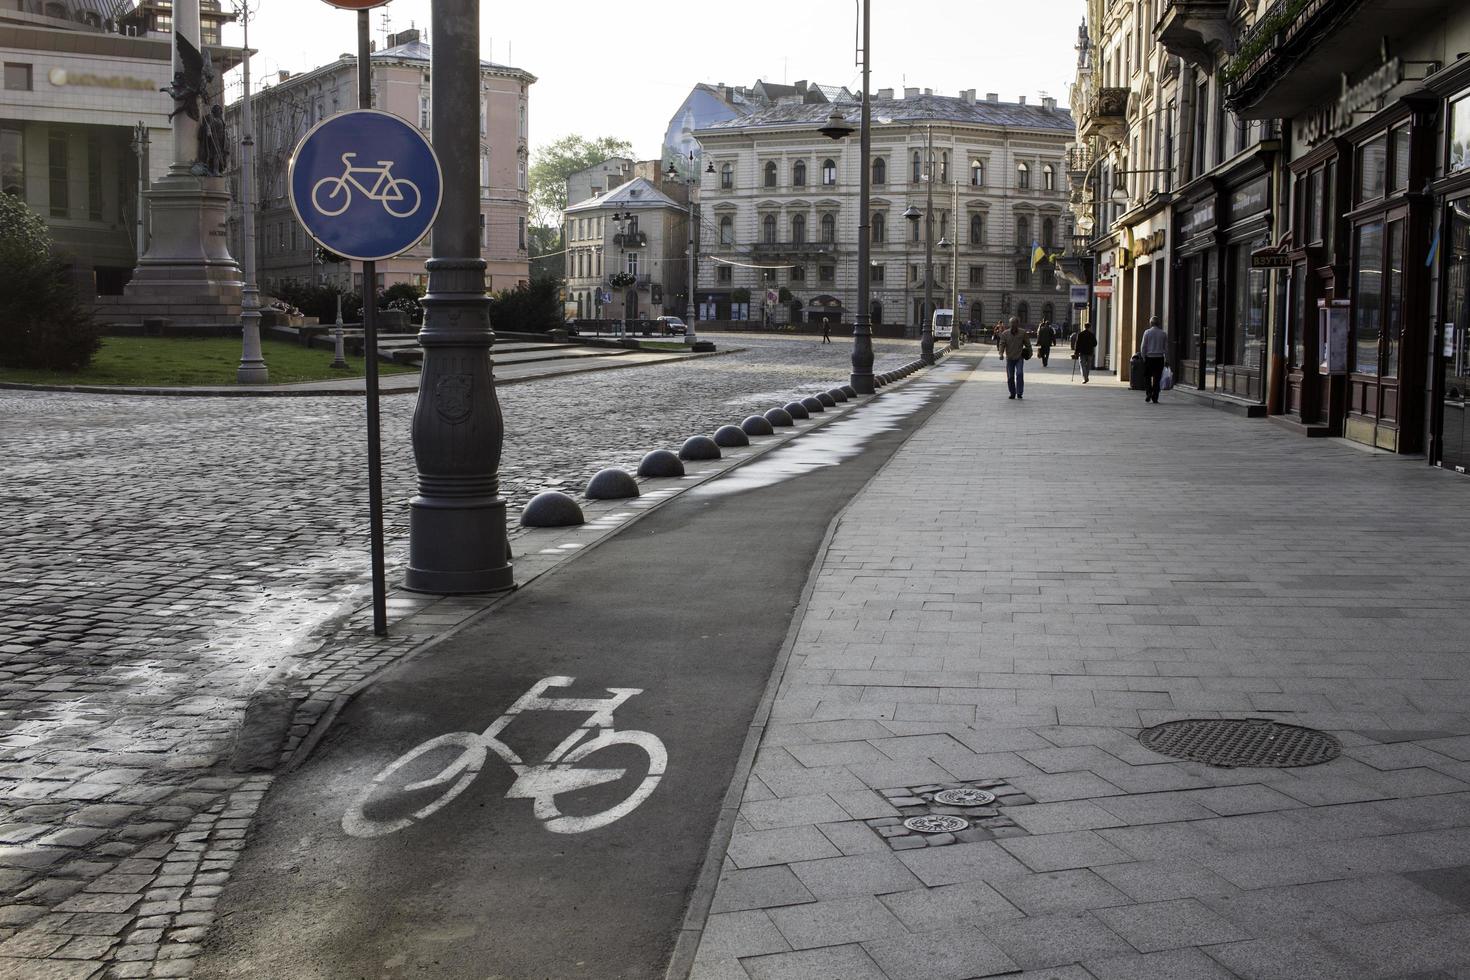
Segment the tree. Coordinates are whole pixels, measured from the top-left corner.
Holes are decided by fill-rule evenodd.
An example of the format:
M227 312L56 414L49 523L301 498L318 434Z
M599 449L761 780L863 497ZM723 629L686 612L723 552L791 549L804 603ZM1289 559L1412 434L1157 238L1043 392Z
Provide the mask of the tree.
M83 304L62 263L51 256L49 238L44 220L16 196L0 193L0 287L0 366L75 371L85 367L101 345L101 330Z
M528 284L522 283L512 289L499 291L490 298L489 315L495 330L528 333L543 333L564 325L563 306L560 297L560 281L553 278L537 278Z
M609 135L591 141L574 133L537 150L528 173L531 225L545 227L559 227L566 204L566 180L571 174L612 157L630 157L632 143Z
M564 279L566 269L564 244L559 226L547 227L532 226L529 231L529 243L530 275L532 279L543 278Z

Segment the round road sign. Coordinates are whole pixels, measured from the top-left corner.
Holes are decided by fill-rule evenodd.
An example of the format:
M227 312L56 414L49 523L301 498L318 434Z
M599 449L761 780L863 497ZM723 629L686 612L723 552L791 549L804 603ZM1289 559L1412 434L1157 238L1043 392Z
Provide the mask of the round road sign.
M328 4L342 9L355 10L364 10L379 6L385 5L390 0L323 0Z
M315 125L298 144L291 159L288 183L292 207L308 234L323 248L354 261L374 261L398 255L422 239L435 221L442 197L442 174L432 147L417 129L399 117L379 110L360 109L336 114Z

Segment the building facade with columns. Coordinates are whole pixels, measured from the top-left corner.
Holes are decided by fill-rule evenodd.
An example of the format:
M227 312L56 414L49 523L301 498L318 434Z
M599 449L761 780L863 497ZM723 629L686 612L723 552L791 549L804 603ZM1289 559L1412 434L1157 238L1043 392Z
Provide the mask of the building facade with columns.
M265 84L252 96L258 211L256 220L257 274L263 292L285 281L334 283L356 289L362 285L359 263L324 261L289 206L287 172L294 147L314 125L333 114L357 107L357 56L345 54L331 64L297 75L282 73L262 80ZM527 172L529 89L537 78L523 70L482 60L478 133L468 137L478 140L480 152L480 244L489 290L509 289L529 280ZM430 88L430 48L417 29L391 35L387 47L372 54L372 106L413 122L429 137L433 109ZM376 263L379 288L405 281L427 285L424 263L431 255L429 236L400 256ZM238 100L225 111L231 133L239 133L241 104ZM238 255L240 227L238 221L231 223L231 249ZM232 184L238 188L238 169L232 176Z
M79 286L106 295L121 294L148 242L148 220L140 186L166 174L171 158L170 98L159 90L168 86L172 72L171 3L156 1L121 5L103 0L18 0L0 7L0 60L4 71L0 102L0 192L20 196L47 221L55 252L68 263ZM201 0L200 35L215 64L222 70L239 63L239 50L220 46L222 25L235 18L215 0Z
M950 98L912 87L896 97L893 90L879 90L873 99L870 240L872 322L916 326L925 318L925 222L904 220L907 208L927 209L932 149L933 239L946 245L933 249L932 307L945 309L955 302L960 323L989 324L1014 314L1033 327L1044 317L1064 326L1071 313L1051 258L1071 234L1065 179L1066 146L1075 139L1071 114L1052 100L1003 102L994 93L978 99L973 89ZM856 120L860 103L839 93L830 99L778 98L748 113L695 131L707 164L701 174L700 251L697 296L701 317L850 322L856 315L859 151L857 136L836 143L817 133L835 107ZM1033 261L1038 246L1047 259Z

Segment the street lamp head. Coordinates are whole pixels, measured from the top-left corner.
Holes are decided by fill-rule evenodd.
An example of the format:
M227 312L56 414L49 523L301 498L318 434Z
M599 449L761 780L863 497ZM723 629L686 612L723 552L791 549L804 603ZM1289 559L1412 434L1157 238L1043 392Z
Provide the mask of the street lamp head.
M922 212L911 204L901 215L909 221L917 221L922 216Z
M664 175L669 178L673 178L677 176L678 172L672 160L671 159Z
M827 120L826 124L818 129L819 133L833 140L839 140L851 135L854 131L854 127L847 121L840 110L834 107Z
M709 174L713 174L716 172L712 161L713 160L709 161L705 171L705 173Z
M939 241L935 243L937 248L946 249L952 248L952 244L947 237L942 237Z

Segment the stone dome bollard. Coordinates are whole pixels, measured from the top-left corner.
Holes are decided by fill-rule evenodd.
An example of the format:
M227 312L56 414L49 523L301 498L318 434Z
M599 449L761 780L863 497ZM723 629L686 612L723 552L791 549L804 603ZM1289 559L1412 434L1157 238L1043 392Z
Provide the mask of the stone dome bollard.
M678 454L680 459L688 461L698 461L719 459L722 455L719 446L708 436L699 435L691 437L684 442Z
M825 407L819 399L813 396L802 398L800 404L812 414L825 412Z
M640 489L633 476L620 468L606 468L597 472L589 481L584 494L588 499L599 500L626 499L640 496Z
M774 434L774 429L771 422L763 415L752 415L743 420L741 427L742 431L749 436L768 436Z
M828 392L819 392L814 396L825 408L830 407L835 407L837 403L836 398Z
M784 410L794 419L809 419L810 413L804 405L798 401L793 401L783 406Z
M841 388L832 388L825 393L835 401L833 402L845 402L849 400L847 393Z
M581 509L571 497L560 491L548 490L538 494L529 501L521 513L520 522L521 526L544 528L574 526L585 523Z
M638 475L644 477L682 477L685 473L684 467L678 456L667 450L654 450L645 455L638 466Z
M849 399L853 399L857 397L857 391L849 384L841 387L840 389Z
M713 436L713 441L720 447L731 448L748 446L751 442L743 429L734 425L725 425L718 428Z
M795 424L792 415L783 408L773 408L764 413L764 417L773 427L789 427Z

